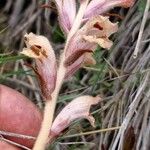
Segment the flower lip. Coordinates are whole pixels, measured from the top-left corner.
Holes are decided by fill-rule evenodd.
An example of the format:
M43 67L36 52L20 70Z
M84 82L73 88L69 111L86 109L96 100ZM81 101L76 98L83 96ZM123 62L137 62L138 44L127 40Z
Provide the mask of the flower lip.
M36 34L31 33L27 34L27 32L24 36L24 39L26 46L24 49L26 51L23 51L24 55L25 53L30 57L37 58L41 59L39 58L48 58L49 52L50 51L45 48L49 47L49 43L48 45L46 40L46 46L42 43L44 43L43 41L43 37L39 36L34 35ZM41 40L38 39L41 38Z

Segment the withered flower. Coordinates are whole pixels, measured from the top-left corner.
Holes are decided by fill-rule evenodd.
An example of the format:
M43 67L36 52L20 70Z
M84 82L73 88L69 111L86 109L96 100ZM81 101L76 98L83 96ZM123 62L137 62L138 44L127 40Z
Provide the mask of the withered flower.
M43 95L45 99L49 99L51 98L51 94L53 91L55 87L56 77L56 60L54 52L50 44L49 40L45 37L40 35L36 35L32 33L28 33L30 34L25 34L24 38L26 46L28 47L22 49L24 50L21 53L25 55L35 59L36 63L36 66L34 67L33 68L35 72L38 77Z

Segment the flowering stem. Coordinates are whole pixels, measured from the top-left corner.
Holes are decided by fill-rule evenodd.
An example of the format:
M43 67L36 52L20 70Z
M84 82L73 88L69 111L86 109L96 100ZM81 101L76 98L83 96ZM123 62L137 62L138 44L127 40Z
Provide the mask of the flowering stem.
M60 63L57 74L56 86L54 92L52 94L52 98L48 100L46 100L45 108L44 112L44 116L41 128L38 136L34 146L33 150L44 150L47 143L48 137L50 132L50 128L51 128L54 115L55 109L56 104L58 95L64 79L66 71L66 68L64 67L65 55L66 50L68 46L69 42L71 38L76 32L80 26L81 25L83 16L86 8L88 4L89 0L83 0L81 3L79 10L73 25L68 35L65 47L61 58Z
M56 83L56 87L53 93L52 94L52 99L48 100L46 100L45 108L44 112L44 116L40 132L39 133L38 137L34 146L33 150L44 150L47 143L48 135L49 137L50 129L52 124L55 108L55 107L57 100L58 94L62 84L65 74L65 68L61 65L58 70L57 80Z

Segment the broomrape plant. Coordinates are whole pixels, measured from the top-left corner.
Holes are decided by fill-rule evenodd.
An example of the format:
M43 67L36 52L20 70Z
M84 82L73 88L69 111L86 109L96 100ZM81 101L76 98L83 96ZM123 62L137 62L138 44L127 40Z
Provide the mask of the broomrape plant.
M59 24L66 38L66 42L65 47L59 59L59 63L57 63L54 51L49 41L46 37L40 35L36 35L33 33L25 34L24 38L26 46L21 53L35 59L36 67L32 67L36 74L40 85L42 94L45 101L45 107L43 119L40 131L34 146L32 150L44 150L47 144L60 135L63 130L70 125L73 120L80 118L86 118L94 127L94 118L90 115L89 111L91 106L96 104L101 100L100 96L95 97L87 95L79 97L73 100L64 108L62 110L54 120L53 119L56 104L59 92L64 80L68 79L70 77L80 68L86 65L94 64L96 63L92 55L97 46L98 45L106 49L110 49L113 43L109 38L113 33L117 32L118 28L117 23L113 23L108 19L110 18L102 15L102 14L114 7L119 6L125 7L129 7L133 5L134 1L135 0L78 0L79 7L77 10L77 0L54 0L58 11L58 16Z

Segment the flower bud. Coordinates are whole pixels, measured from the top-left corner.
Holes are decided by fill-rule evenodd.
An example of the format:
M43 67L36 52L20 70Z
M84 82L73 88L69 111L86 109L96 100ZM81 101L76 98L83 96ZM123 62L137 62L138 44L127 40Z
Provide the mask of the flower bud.
M74 18L75 20L76 12L76 0L55 0L56 5L58 12L58 18L60 26L65 34L69 34L68 33L70 30L73 24Z

